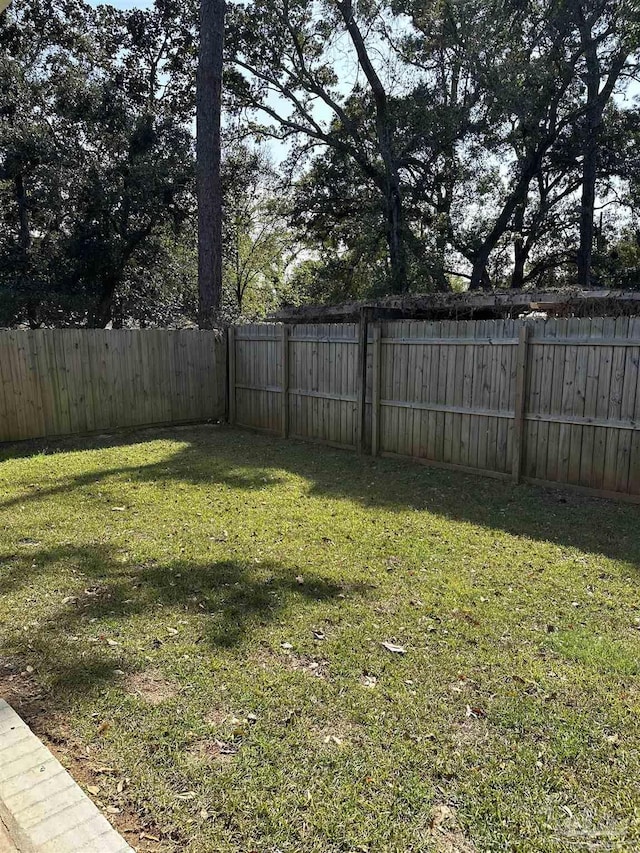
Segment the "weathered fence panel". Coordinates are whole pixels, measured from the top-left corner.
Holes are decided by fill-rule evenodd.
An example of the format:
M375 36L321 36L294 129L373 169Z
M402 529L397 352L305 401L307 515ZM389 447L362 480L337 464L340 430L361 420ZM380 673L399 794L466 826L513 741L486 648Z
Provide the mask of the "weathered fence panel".
M474 322L391 322L383 324L381 338L379 418L379 451L425 459L446 464L506 474L511 471L513 437L515 356L518 340L515 321L494 320Z
M230 339L230 372L235 378L234 387L230 391L230 410L233 414L232 419L239 425L270 432L279 432L281 428L281 387L282 349L280 345L281 337L280 327L274 324L255 324L237 327Z
M559 319L534 326L529 342L529 364L525 418L526 422L524 473L530 480L566 483L607 492L640 494L640 396L638 389L640 378L640 318Z
M132 426L185 422L221 418L225 413L226 347L222 337L213 332L189 330L14 330L0 331L0 441L78 434Z
M234 379L230 383L230 407L236 424L294 437L318 440L349 448L356 447L358 440L357 410L358 406L357 374L358 328L356 324L299 325L290 330L275 324L237 326L230 338L230 363Z
M640 497L640 318L575 318L528 323L518 320L446 321L390 321L375 323L283 326L271 323L230 328L227 347L220 334L191 330L74 330L0 331L0 441L78 434L141 425L190 422L224 417L227 388L230 422L280 435L316 440L347 448L419 459L428 463L472 470L491 476L582 487L596 494Z
M640 495L640 318L564 319L529 323L519 320L444 321L390 321L381 323L238 327L233 350L238 369L234 395L240 424L274 432L379 453L403 456L500 477L585 487L603 494Z

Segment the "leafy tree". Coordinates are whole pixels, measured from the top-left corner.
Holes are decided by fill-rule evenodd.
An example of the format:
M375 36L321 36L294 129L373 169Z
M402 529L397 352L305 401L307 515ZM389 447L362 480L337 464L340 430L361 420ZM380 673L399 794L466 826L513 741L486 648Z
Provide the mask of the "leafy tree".
M224 163L223 178L225 216L223 226L224 288L234 300L233 313L241 317L255 317L263 315L271 306L275 308L286 287L285 278L286 268L295 251L291 235L286 227L282 197L278 198L278 175L263 150L238 143L229 149Z
M16 1L4 15L0 27L0 166L3 230L0 260L0 285L6 322L69 323L103 326L114 319L114 308L132 281L126 281L133 264L144 248L168 227L179 229L192 203L193 143L190 131L189 76L192 72L193 36L176 19L177 6L165 0L149 11L120 12L108 6L92 8L80 0L60 0L50 3Z

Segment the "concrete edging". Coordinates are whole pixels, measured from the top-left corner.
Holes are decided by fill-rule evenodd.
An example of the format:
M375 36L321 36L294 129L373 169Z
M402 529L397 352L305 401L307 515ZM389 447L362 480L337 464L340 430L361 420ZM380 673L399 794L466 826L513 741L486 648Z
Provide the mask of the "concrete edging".
M0 698L0 818L5 825L18 853L133 853L132 849L116 831L58 761L9 705Z

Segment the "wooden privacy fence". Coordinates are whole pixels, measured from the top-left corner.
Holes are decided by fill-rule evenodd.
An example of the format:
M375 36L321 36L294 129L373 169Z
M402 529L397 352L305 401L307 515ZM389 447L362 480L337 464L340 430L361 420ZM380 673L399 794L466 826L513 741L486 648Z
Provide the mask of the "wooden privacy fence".
M505 478L550 484L570 485L613 496L640 497L640 318L595 318L528 322L513 320L421 322L397 321L377 323L282 326L264 324L238 327L229 331L229 420L240 425L372 452L407 457Z
M83 330L0 331L0 441L77 434L132 426L199 421L224 417L226 389L226 347L223 337L213 332L189 330Z
M188 330L66 330L0 331L0 441L86 433L130 426L191 422L224 418L227 391L230 422L286 436L317 440L342 447L404 457L515 480L582 487L602 495L640 497L640 318L595 318L528 323L513 320L420 322L416 321L284 326L270 324L235 327L228 332L228 355L223 337L212 332Z

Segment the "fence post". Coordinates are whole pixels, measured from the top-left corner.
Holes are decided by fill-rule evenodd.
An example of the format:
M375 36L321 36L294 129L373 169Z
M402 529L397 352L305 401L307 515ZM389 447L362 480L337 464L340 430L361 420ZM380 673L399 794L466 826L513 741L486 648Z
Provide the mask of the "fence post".
M235 424L236 418L236 372L235 357L236 353L235 342L235 327L230 326L227 333L228 351L228 420L229 424Z
M516 484L520 481L522 462L524 439L526 392L526 385L528 342L530 327L524 322L519 331L516 361L516 376L514 414L515 414L513 440L512 479Z
M377 321L373 326L372 369L372 392L371 403L372 407L371 416L371 454L374 456L378 455L379 449L380 388L381 368L381 324Z
M287 438L289 430L289 325L283 324L281 328L281 410L281 434L283 438Z
M357 371L356 382L357 406L357 438L356 445L358 453L364 452L365 434L366 402L367 345L368 331L367 313L365 308L361 308L358 335Z

